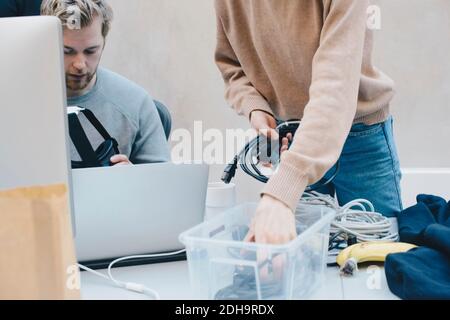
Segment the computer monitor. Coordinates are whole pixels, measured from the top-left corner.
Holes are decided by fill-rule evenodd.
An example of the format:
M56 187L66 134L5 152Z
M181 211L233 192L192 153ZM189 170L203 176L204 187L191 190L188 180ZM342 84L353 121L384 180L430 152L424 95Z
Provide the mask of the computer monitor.
M0 171L0 190L29 186L60 184L70 185L70 180L66 106L66 99L63 57L62 28L59 19L52 17L23 17L19 18L0 18Z

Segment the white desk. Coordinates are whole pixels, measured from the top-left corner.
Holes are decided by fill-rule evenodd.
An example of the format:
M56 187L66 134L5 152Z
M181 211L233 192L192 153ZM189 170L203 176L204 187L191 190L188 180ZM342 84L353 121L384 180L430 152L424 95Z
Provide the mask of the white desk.
M389 291L383 267L381 266L376 269L368 268L362 268L352 277L340 277L338 267L331 267L326 270L326 278L325 285L311 298L321 300L392 300L398 298ZM193 296L190 288L188 267L186 261L178 262L140 266L119 268L113 270L113 276L117 279L123 281L139 283L157 291L163 300L192 300ZM83 299L92 300L133 300L148 299L147 296L127 291L116 287L111 282L90 273L82 272L81 277L81 291ZM98 270L101 272L106 272L103 270Z

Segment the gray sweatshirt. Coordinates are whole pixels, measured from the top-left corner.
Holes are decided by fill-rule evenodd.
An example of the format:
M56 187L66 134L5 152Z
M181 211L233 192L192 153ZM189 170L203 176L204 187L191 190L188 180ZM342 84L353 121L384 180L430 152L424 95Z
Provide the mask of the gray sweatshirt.
M100 67L97 72L97 81L92 90L83 96L68 99L68 106L77 106L91 110L109 133L114 138L118 141L120 153L128 156L131 162L135 164L162 162L170 161L169 146L165 136L160 118L153 100L145 90L132 82L117 74ZM97 131L81 113L79 117L86 134L95 150L104 140ZM71 142L71 159L79 162L80 156Z

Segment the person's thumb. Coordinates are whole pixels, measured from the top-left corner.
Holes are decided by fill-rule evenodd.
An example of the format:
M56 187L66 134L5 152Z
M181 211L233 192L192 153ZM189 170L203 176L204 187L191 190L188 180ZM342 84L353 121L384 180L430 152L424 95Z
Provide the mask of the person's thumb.
M271 116L267 114L258 113L254 113L251 119L251 124L252 128L256 131L258 135L262 135L272 140L276 140L279 139L279 135L276 129L277 125L276 120Z

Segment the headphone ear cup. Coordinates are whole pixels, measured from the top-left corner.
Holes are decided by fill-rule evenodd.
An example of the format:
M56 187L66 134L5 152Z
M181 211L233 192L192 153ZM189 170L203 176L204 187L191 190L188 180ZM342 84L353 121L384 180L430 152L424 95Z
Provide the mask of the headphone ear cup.
M283 123L278 127L279 135L279 145L281 149L283 139L287 137L289 133L293 136L291 137L294 138L295 134L299 127L300 123L299 121L294 121L290 122ZM292 142L292 141L289 142L289 148Z
M110 158L117 154L118 154L118 152L117 143L115 139L111 138L106 140L99 146L95 152L96 154L101 167L106 167L111 166Z

